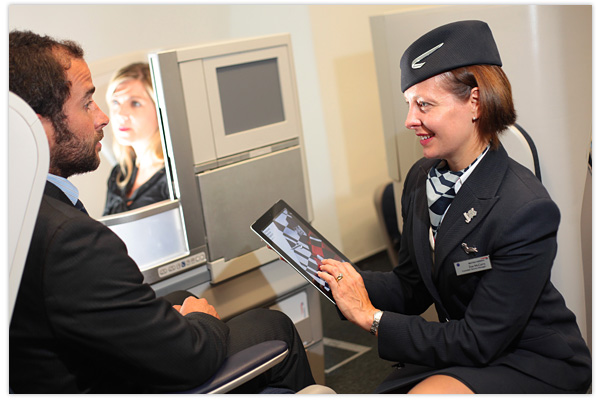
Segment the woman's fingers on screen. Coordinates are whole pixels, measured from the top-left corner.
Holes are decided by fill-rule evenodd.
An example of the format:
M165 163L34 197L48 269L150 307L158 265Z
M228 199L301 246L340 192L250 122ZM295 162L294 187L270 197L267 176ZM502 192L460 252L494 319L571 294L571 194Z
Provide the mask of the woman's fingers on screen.
M327 264L326 261L331 261L329 260L323 260L321 265L319 266L319 270L331 276L333 276L334 272L336 269L335 265Z
M321 262L326 265L339 266L337 265L342 264L338 261L333 259L323 259Z
M320 270L317 274L318 276L328 284L333 294L335 294L336 287L337 285L334 276L326 271Z

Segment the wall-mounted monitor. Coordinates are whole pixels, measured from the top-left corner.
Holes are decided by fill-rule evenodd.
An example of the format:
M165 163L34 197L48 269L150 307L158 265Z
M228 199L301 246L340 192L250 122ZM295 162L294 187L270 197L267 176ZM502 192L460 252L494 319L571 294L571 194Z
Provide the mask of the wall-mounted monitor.
M279 77L279 60L276 56L272 58L215 67L217 87L212 89L219 97L221 119L218 123L223 130L226 138L231 135L242 133L279 123L283 123L285 119L284 105Z
M312 219L306 162L301 141L302 133L290 37L287 33L269 36L228 41L154 53L149 55L161 126L168 152L170 169L174 172L173 193L180 199L186 229L195 227L190 221L200 212L207 248L207 264L213 282L219 282L266 263L276 258L250 231L251 222L277 200L283 198L297 207L302 215Z
M301 133L290 45L288 34L205 45L151 54L150 59L155 72L155 85L162 90L163 107L167 110L169 123L174 119L184 119L191 139L193 160L197 172L296 144L296 140ZM179 81L180 96L170 93L174 80Z

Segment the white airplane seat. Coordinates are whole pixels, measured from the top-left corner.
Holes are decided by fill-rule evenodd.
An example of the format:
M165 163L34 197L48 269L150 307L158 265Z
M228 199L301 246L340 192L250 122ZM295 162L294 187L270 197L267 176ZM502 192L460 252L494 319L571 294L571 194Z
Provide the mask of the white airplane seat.
M9 321L12 314L26 259L32 234L43 193L49 168L49 148L45 132L39 119L31 107L23 100L13 93L9 91L8 130L8 196L8 247L7 251L9 272Z

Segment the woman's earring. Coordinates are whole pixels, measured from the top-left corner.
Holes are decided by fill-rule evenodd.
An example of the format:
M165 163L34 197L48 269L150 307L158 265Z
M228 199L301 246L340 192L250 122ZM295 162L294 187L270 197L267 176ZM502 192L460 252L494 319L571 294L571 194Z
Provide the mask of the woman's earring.
M478 119L477 117L473 117L472 120L472 122L476 122Z

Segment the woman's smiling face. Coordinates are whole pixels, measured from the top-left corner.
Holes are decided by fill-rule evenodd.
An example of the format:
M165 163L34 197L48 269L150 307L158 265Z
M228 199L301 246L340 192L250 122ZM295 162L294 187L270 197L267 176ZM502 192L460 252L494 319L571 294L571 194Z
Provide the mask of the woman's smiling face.
M419 138L423 149L423 155L427 158L445 159L451 170L456 171L465 168L480 154L486 145L480 139L473 119L477 118L478 104L478 88L473 88L468 99L464 101L460 100L444 87L440 74L414 85L406 90L404 94L409 109L405 124L408 129L412 129Z

